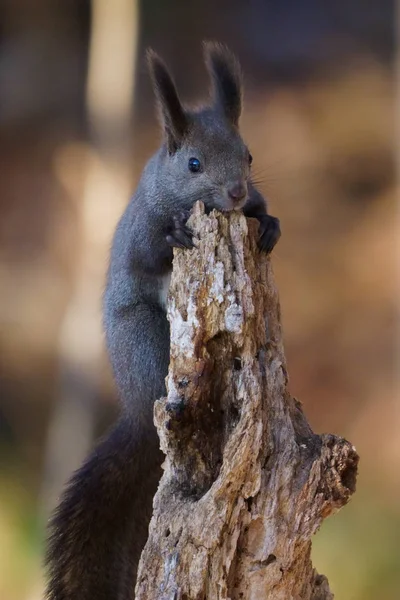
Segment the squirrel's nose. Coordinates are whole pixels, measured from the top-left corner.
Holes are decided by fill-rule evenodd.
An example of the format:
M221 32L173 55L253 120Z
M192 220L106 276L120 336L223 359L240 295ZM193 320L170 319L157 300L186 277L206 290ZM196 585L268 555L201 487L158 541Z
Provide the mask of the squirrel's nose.
M235 202L239 202L243 200L247 194L247 188L245 184L241 182L236 182L228 188L228 194L231 199Z

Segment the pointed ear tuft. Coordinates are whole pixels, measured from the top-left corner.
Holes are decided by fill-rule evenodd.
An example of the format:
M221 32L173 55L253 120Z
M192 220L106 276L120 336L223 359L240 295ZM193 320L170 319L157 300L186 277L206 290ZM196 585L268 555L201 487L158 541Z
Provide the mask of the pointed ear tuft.
M188 120L179 98L174 82L163 60L150 48L147 52L147 57L148 65L162 123L167 139L168 148L171 153L176 151L180 147L185 136L188 130Z
M212 95L216 108L223 111L228 119L237 127L242 109L242 77L240 65L235 57L227 47L220 43L207 41L203 43L205 60L207 68L211 78L212 84Z

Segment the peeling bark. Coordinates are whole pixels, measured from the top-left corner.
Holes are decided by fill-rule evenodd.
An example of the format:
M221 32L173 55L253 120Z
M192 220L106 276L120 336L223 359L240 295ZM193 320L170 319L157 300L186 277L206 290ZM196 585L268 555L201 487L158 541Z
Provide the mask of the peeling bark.
M258 223L239 214L224 215L214 212L206 216L200 202L188 222L199 240L196 248L190 251L176 250L168 304L168 316L171 327L171 361L167 380L168 397L156 401L154 412L162 449L166 455L164 474L154 501L154 511L149 530L149 538L140 562L136 590L136 600L327 600L333 598L327 580L313 569L310 557L312 536L325 518L346 504L355 488L358 458L354 446L340 437L314 434L303 413L301 404L288 393L286 365L282 342L279 300L269 258L259 253L256 244Z

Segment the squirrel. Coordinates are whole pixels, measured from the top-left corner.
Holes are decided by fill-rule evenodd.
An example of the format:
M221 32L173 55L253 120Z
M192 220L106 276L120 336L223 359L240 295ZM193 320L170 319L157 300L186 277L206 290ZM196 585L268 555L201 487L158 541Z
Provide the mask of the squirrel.
M168 371L170 342L169 325L166 314L166 297L172 268L173 248L193 248L192 233L186 224L190 211L196 201L201 200L207 212L240 210L259 221L259 249L270 253L280 236L280 220L268 214L265 200L251 182L251 155L238 129L242 106L242 78L239 63L227 47L216 42L205 42L204 47L205 64L211 80L210 101L205 107L189 108L182 104L170 72L161 58L152 49L146 54L164 136L162 145L145 166L137 188L118 224L114 235L103 303L103 318L107 348L122 407L119 419L72 477L51 520L47 551L48 580L47 600L124 600L133 598L138 562L147 538L152 511L152 500L161 476L163 456L153 419L153 404L156 399L166 395L165 379Z

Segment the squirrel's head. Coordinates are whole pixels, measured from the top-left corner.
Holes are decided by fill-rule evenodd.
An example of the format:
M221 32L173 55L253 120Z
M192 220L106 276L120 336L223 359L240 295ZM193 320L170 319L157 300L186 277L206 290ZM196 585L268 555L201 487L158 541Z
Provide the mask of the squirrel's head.
M247 185L250 175L251 155L239 132L239 122L242 106L242 79L239 64L231 52L224 46L217 43L208 42L204 44L205 61L211 80L211 101L208 106L197 109L190 109L182 105L172 78L163 61L152 50L148 52L149 65L165 139L165 159L163 167L164 188L173 191L175 196L181 199L186 208L190 208L196 200L202 200L208 209L215 208L222 211L238 210L244 206L248 195Z

